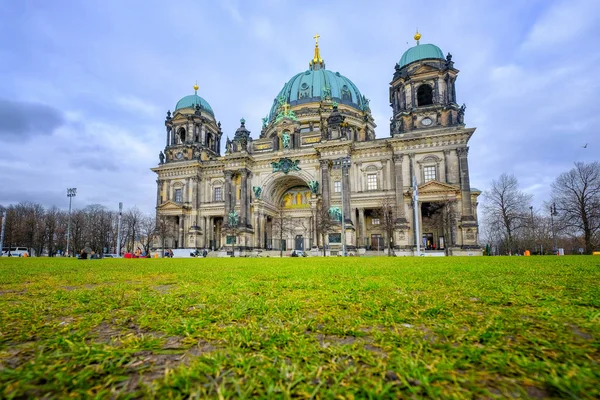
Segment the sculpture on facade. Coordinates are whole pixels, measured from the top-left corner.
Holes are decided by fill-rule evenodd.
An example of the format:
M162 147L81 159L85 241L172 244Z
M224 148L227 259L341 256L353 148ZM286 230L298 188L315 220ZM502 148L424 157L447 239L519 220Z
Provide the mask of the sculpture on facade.
M228 217L228 225L234 227L238 225L239 223L239 216L235 210L233 210L229 212Z
M258 186L254 186L253 189L254 194L256 199L260 199L262 192L262 188Z
M271 164L273 168L273 173L279 172L280 171L284 173L284 174L288 174L291 171L298 171L301 169L298 165L300 161L298 160L292 161L291 159L287 158L283 158L276 162L272 162Z
M463 124L464 122L464 115L466 108L466 104L463 103L459 110L458 111L457 119L458 123Z
M341 210L339 207L333 206L329 208L329 214L332 219L336 221L341 221L342 219L342 215Z
M163 164L165 160L165 156L163 152L161 151L160 150L159 156L160 164Z
M289 133L285 132L282 135L282 140L284 149L289 149L290 147L291 137Z
M310 189L313 194L317 194L319 189L319 182L317 181L310 181L309 180L308 185Z

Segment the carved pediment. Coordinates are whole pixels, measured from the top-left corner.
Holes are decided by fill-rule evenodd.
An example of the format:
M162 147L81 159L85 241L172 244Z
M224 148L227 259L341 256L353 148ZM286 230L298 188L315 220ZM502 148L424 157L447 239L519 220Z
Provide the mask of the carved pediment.
M186 122L187 120L187 116L182 115L181 113L177 113L171 121L177 124L182 122Z
M181 211L182 209L182 205L169 200L160 205L158 208L159 211Z
M427 64L424 64L422 65L410 74L419 74L431 72L435 72L439 71L439 69L434 67Z
M418 187L419 195L426 194L454 193L459 193L459 188L453 185L448 184L433 180L423 184Z

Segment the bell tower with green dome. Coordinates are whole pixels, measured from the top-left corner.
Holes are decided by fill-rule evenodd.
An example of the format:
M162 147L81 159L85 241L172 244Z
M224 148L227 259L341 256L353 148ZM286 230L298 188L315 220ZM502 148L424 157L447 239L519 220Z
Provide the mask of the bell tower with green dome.
M166 148L160 155L161 163L165 163L198 160L207 160L220 156L220 143L222 134L220 126L220 122L216 122L213 110L207 101L197 94L199 88L197 83L194 87L194 94L183 97L176 104L173 114L169 111L165 120L166 132Z
M417 45L406 50L395 67L395 71L390 89L390 104L393 109L393 115L390 126L390 132L391 136L401 135L407 133L416 133L442 127L455 126L464 126L464 106L459 106L456 97L455 82L459 71L455 67L450 53L445 58L440 48L433 44L420 44L421 34L417 31L414 37Z

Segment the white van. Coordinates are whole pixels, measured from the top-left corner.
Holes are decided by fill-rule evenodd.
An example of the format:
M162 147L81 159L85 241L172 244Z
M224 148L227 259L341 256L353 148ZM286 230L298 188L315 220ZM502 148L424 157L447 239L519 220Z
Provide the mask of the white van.
M3 247L1 255L7 257L8 256L17 257L29 256L29 253L27 248L23 247L13 247L9 248L7 247Z

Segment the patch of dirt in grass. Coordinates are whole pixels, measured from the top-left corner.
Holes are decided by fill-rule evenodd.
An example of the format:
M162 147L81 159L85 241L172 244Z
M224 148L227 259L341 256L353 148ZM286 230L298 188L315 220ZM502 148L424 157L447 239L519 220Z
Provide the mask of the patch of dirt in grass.
M79 286L62 286L59 288L67 291L71 291L75 290L79 288Z
M357 338L353 336L342 336L332 335L316 334L315 336L322 348L326 348L333 344L334 345L350 345L356 342Z
M591 335L581 330L578 326L572 324L568 326L570 327L572 333L578 337L585 340L592 340L593 338Z
M111 325L105 322L103 322L91 330L91 332L96 338L97 342L104 343L110 343L112 341L117 339L124 334L122 331Z
M16 368L34 358L34 351L32 346L35 345L35 342L24 342L12 346L8 348L4 351L0 352L0 371L4 369L9 369L11 370Z
M166 284L162 285L157 285L152 287L152 289L157 291L162 294L165 294L172 290L172 289L176 287L176 285L174 284Z
M117 390L129 393L139 390L142 385L149 385L155 380L163 378L168 370L172 370L182 366L189 366L190 362L195 358L214 351L221 350L218 346L205 341L201 341L185 351L164 353L145 350L134 353L132 359L125 367L131 374L127 379L119 383L116 388ZM166 343L179 341L180 337L169 337ZM163 349L168 350L164 346Z
M108 344L112 343L117 344L120 342L120 338L129 335L134 335L138 336L143 335L148 335L157 338L163 337L164 335L158 332L154 332L144 329L133 323L121 327L107 322L102 322L90 331L96 342Z
M166 342L163 344L162 348L166 350L175 350L184 348L183 342L184 338L180 336L171 336L166 338Z
M9 289L7 290L0 290L0 296L5 295L16 294L18 295L26 293L26 290L23 289L19 290L13 290Z
M370 344L365 344L363 347L363 348L371 353L387 359L388 355L384 350L377 346Z
M542 399L551 398L550 393L543 389L537 387L531 386L525 386L524 389L527 394L528 397L534 399Z

